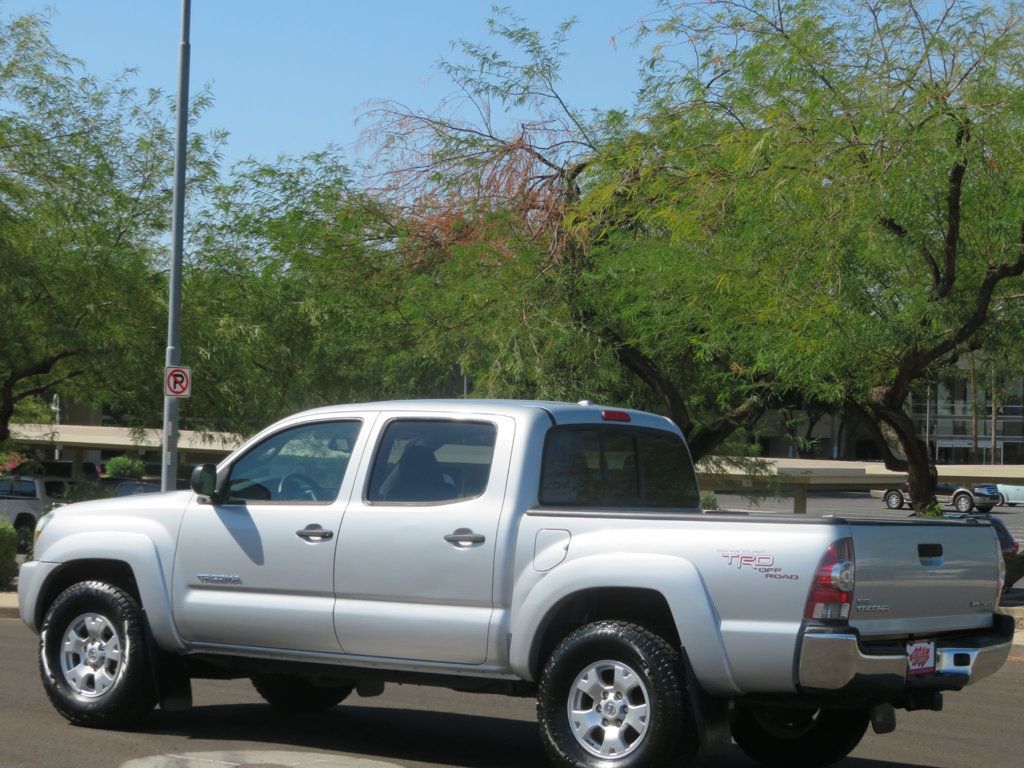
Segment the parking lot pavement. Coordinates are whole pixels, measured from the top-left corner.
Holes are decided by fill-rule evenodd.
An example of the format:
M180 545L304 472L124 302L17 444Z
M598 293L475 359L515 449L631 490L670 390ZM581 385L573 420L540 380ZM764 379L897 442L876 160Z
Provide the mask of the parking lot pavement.
M910 515L911 509L889 510L880 499L872 499L866 491L831 492L809 491L807 495L807 516L835 515L856 518L905 519ZM792 495L753 499L735 494L723 493L717 494L719 505L724 509L783 514L791 514L793 509ZM1024 506L1010 507L1000 506L994 508L990 513L999 517L1018 541L1024 546ZM946 511L954 512L951 506Z
M0 694L0 768L228 768L236 766L343 768L444 768L542 768L547 765L536 730L533 700L469 694L415 686L390 686L381 698L354 699L327 713L314 716L285 716L263 704L247 681L196 681L195 707L190 713L168 714L157 711L143 727L134 731L104 731L72 727L51 708L39 683L36 659L37 638L15 619L0 620L0 646L4 651L4 677ZM852 757L836 765L847 768L1016 768L1024 751L1024 730L1019 727L1024 699L1024 649L1015 649L1015 654L1000 673L959 694L947 694L945 712L897 713L898 731L882 737L869 732ZM755 765L734 748L728 755L704 762L710 768L740 768Z

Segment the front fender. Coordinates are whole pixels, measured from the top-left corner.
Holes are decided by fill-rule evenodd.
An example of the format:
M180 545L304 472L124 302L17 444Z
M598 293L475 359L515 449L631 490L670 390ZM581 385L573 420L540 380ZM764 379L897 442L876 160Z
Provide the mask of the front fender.
M678 634L698 680L710 694L727 696L741 693L734 681L721 636L718 617L700 574L694 565L686 559L665 555L619 553L587 556L567 562L553 569L533 587L512 619L513 632L509 651L511 667L516 674L526 680L533 680L530 662L543 628L559 605L576 593L597 588L632 588L654 590L662 595L669 606Z
M112 560L124 562L131 568L154 640L165 650L182 650L186 647L175 629L171 607L169 586L165 578L159 551L153 540L141 533L94 531L67 535L47 546L44 553L45 560L38 566L46 571L45 580L35 592L36 599L45 592L50 582L57 577L63 569L77 561L90 560Z

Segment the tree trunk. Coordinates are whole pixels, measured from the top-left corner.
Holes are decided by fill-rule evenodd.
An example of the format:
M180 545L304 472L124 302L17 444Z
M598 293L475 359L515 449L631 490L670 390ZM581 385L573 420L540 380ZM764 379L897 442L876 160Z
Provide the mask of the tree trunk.
M870 409L879 427L876 439L881 438L885 443L883 449L887 468L907 473L909 494L912 507L918 516L924 516L935 503L935 494L937 471L929 455L928 447L918 436L911 417L903 410L903 403L895 399L891 387L877 387L870 393L869 400ZM892 454L885 436L886 428L890 431L905 459L899 459Z

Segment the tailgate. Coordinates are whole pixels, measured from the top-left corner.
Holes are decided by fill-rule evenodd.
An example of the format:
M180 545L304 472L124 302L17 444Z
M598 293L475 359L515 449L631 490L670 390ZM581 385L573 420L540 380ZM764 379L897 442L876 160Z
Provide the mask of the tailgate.
M991 626L993 612L998 600L999 553L995 531L990 525L944 521L910 520L903 522L849 520L856 566L854 601L849 623L864 636L923 634Z

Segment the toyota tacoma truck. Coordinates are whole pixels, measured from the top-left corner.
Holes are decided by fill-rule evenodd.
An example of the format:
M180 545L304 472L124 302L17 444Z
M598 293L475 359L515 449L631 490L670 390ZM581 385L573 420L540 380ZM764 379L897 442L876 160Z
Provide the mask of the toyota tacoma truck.
M20 568L20 616L39 636L42 685L56 709L73 724L116 727L138 721L155 707L189 707L193 678L249 678L264 700L291 713L331 708L351 694L378 695L388 681L535 697L543 744L554 765L599 768L685 764L736 745L765 766L818 766L833 763L854 749L870 725L880 734L895 728L895 710L941 709L943 695L993 674L1007 659L1013 632L1011 619L995 614L1003 565L995 532L988 524L945 521L876 521L702 512L693 465L681 431L663 416L596 405L513 401L410 401L324 407L290 417L262 431L219 464L196 467L189 490L74 504L47 514L38 524L33 558Z

